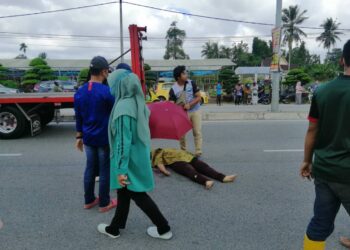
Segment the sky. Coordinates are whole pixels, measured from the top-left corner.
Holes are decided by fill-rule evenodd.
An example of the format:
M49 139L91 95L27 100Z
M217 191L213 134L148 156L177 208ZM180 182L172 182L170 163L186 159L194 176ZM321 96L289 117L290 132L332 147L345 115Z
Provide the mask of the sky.
M41 52L46 52L49 59L89 59L96 55L100 55L110 59L120 56L120 40L115 37L120 37L119 4L114 4L64 12L12 18L0 18L0 58L13 58L20 54L19 44L23 42L28 45L27 54L28 58L34 58ZM123 9L124 48L128 49L130 45L128 38L128 25L133 24L140 26L147 26L147 33L148 41L143 42L145 59L162 59L165 52L165 35L172 21L176 21L179 28L185 30L188 38L184 44L184 49L191 59L200 59L203 44L208 41L217 42L221 45L230 46L234 43L242 41L247 42L251 46L254 35L269 41L272 27L221 21L192 17L133 6L125 3ZM198 0L194 1L182 0L127 0L129 2L189 13L225 18L267 23L275 23L276 0L245 0ZM350 5L350 1L338 0L283 0L283 8L298 4L302 10L306 9L308 18L302 26L318 27L326 18L331 17L341 23L340 28L350 29L350 20L347 16ZM107 0L0 0L0 17L15 14L19 14L75 7L112 1ZM305 40L307 48L313 53L318 54L324 59L326 51L315 39L320 30L303 30L310 35ZM44 36L30 37L26 35L15 35L2 32L39 34L72 35L107 36L108 38L81 38L67 36L61 37L50 37ZM341 47L349 37L349 31L339 37L343 40L337 42L336 47Z

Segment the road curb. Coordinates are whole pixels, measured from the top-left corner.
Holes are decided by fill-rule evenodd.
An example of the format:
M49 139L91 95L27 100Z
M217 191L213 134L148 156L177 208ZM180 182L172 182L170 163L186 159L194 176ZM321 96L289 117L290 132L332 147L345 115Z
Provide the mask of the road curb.
M232 120L306 120L307 118L308 113L306 112L280 112L276 113L268 112L232 112L228 113L210 112L203 112L202 115L202 120L205 121L209 121Z

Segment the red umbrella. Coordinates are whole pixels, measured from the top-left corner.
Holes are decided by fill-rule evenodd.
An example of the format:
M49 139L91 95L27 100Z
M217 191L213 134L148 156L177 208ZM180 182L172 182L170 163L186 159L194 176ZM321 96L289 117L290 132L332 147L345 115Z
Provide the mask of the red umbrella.
M178 140L182 137L189 131L192 129L192 125L189 119L187 114L182 107L170 102L158 102L147 105L151 112L149 123L150 126L151 138L164 139L171 139Z

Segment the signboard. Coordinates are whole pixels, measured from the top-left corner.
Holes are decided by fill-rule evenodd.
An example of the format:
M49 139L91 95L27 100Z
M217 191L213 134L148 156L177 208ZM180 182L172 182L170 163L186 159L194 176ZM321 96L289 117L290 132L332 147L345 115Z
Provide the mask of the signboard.
M276 28L272 30L272 40L273 54L270 69L272 71L279 71L279 57L281 41L281 28Z

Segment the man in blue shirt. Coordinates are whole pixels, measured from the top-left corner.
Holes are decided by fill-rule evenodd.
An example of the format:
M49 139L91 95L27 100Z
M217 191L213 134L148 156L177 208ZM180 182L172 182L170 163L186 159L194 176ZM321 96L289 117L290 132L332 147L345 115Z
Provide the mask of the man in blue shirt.
M220 81L219 80L216 86L217 101L217 105L221 106L222 90L222 85Z
M114 99L110 92L108 85L102 83L107 79L109 72L109 66L107 60L101 56L97 56L92 59L90 66L90 71L91 77L88 83L84 84L76 93L74 97L74 104L76 120L76 128L77 132L76 139L76 148L82 152L85 149L87 160L84 176L84 189L85 203L84 208L89 209L99 204L99 212L106 212L115 207L118 202L114 199L110 199L109 193L110 189L110 163L109 152L108 129L109 116L114 103ZM95 197L95 175L99 175L99 197Z

